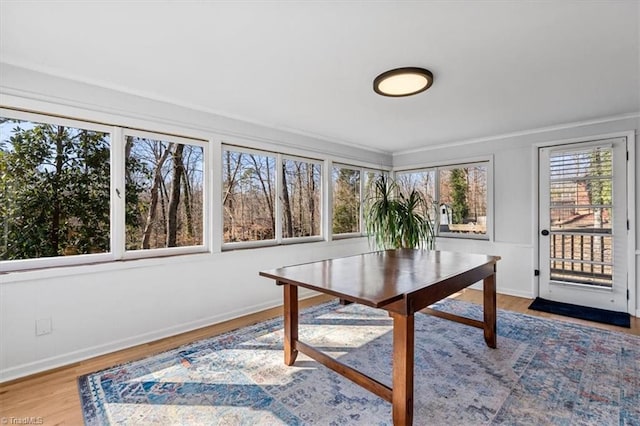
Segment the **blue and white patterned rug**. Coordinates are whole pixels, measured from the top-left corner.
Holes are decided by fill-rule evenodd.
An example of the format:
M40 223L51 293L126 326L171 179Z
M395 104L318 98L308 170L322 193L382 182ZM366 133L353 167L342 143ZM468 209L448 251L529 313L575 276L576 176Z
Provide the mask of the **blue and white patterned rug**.
M502 311L498 313L498 350L485 346L482 330L422 314L416 314L414 425L479 425L483 424L556 425L640 425L640 337ZM90 425L124 424L197 425L300 425L305 424L328 425L391 425L391 404L301 354L293 367L284 366L282 346L282 319L263 322L154 356L81 377L79 383L85 422ZM301 312L300 339L381 381L390 384L392 339L390 319L386 312L357 305L341 306L333 301ZM437 305L439 309L481 319L481 306L453 300L446 300Z

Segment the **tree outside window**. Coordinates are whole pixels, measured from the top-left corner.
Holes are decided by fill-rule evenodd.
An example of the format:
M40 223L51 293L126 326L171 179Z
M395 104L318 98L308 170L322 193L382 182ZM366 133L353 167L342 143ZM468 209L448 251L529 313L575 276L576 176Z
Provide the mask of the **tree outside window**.
M438 222L437 233L441 235L453 236L458 235L462 236L471 234L483 236L487 236L487 185L488 173L487 162L458 166L452 166L437 167L432 169L398 172L396 176L400 191L406 194L413 189L419 190L427 201L430 217L437 218Z
M126 237L126 250L134 250L203 245L203 206L203 148L199 146L132 136L127 136L125 145L126 183L126 214L127 218Z
M426 201L429 217L434 217L435 201L435 188L436 174L434 170L424 170L422 171L402 172L397 174L397 180L400 191L406 196L414 189L421 193L421 194Z
M224 212L223 221L224 225L223 234L224 242L258 241L275 239L276 161L275 156L258 153L250 153L239 151L223 150L223 190L222 197Z
M2 199L0 206L1 225L0 260L30 259L93 253L110 252L110 134L81 128L4 118L0 118L0 192Z
M450 168L443 168L438 170L439 188L439 205L441 216L441 231L457 233L486 234L487 212L487 168L484 164ZM448 224L442 224L446 220Z
M338 166L333 168L332 177L333 199L333 227L332 225L333 234L340 234L360 232L360 206L361 202L360 191L361 170Z
M284 158L282 165L282 194L283 224L283 238L319 236L321 232L321 163Z

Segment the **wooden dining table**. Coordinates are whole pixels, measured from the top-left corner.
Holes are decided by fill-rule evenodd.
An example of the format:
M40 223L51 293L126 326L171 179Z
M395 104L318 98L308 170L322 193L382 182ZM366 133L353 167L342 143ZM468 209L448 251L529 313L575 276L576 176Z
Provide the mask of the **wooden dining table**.
M496 348L496 265L500 257L487 255L440 251L396 249L324 260L259 272L261 276L273 279L284 289L284 361L286 365L293 365L299 351L356 383L392 404L392 417L394 425L411 425L413 420L414 356L414 315L419 311L483 329L485 343L492 348ZM344 301L358 303L387 311L393 320L393 361L391 387L331 357L298 339L298 286L334 296ZM429 306L479 281L483 281L483 321L464 317L433 309Z

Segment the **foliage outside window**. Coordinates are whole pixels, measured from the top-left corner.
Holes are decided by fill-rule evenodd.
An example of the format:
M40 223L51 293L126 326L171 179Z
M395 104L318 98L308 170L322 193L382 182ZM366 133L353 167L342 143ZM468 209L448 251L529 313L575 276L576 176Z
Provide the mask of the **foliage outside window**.
M387 173L385 172L374 170L364 170L364 185L362 199L363 209L363 214L367 212L369 208L371 203L370 201L374 198L376 190L376 182L381 175L387 175Z
M613 261L615 249L612 236L613 216L613 154L611 146L596 146L594 147L556 151L550 154L549 163L549 187L550 191L549 208L550 229L552 233L550 237L550 279L612 288L613 279Z
M126 188L126 250L133 250L202 245L204 216L203 195L203 148L199 146L133 136L126 136L125 152Z
M0 216L2 220L2 239L0 243L0 260L20 260L94 253L105 253L110 251L110 137L108 133L72 126L51 124L6 118L0 118L0 192L2 200L0 204Z
M224 212L223 224L224 222L223 237L225 243L232 242L271 240L275 239L276 229L275 203L276 185L276 156L255 152L251 153L226 149L223 153L223 192L222 197Z
M223 249L317 240L324 236L323 223L323 187L323 161L297 157L230 145L223 145L222 159L223 203ZM332 168L330 187L333 192L332 220L329 224L334 235L361 235L363 192L366 194L381 171L339 165Z
M434 206L436 173L434 170L425 170L423 171L417 171L398 173L397 176L397 183L401 193L402 193L406 196L414 189L422 195L427 204L430 211L428 212L430 217L434 217L435 210Z
M201 251L206 250L205 233L207 229L206 143L196 140L3 109L0 119L0 256L2 270L14 270ZM227 146L222 149L222 173L223 243L269 242L276 243L320 238L323 234L323 161L314 160ZM333 171L333 219L330 225L336 234L361 233L361 204L370 184L382 172L347 166L338 166Z
M333 217L332 226L333 234L338 234L355 233L360 232L360 216L361 196L360 192L361 173L361 169L355 169L344 166L334 166L332 173L333 203Z
M375 189L375 183L378 177L384 173L380 171L366 170L364 172L364 188L363 201L367 199L369 195L374 193Z
M142 132L121 129L128 137L113 139L113 131L118 128L31 113L3 110L0 119L0 257L2 270L19 270L51 266L70 265L152 255L183 253L203 250L204 224L204 144L182 138L156 135L158 139L141 137ZM167 247L183 247L177 251L153 251L142 254L138 249L163 249Z
M283 159L282 166L282 178L283 238L321 236L321 164L304 160L288 159Z
M436 218L439 226L435 229L440 236L467 236L488 237L487 231L488 177L488 162L481 162L466 165L439 167L433 169L401 172L396 174L400 189L403 193L415 188L421 191L430 204L429 208L431 216Z
M446 169L439 169L439 206L441 215L440 224L440 232L487 235L487 166L483 164Z

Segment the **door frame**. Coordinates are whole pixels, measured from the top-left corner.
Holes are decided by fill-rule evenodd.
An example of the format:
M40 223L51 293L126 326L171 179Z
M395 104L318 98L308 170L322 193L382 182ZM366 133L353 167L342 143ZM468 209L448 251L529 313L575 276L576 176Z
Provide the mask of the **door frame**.
M539 195L539 181L540 177L539 150L541 148L575 143L588 142L603 139L626 137L628 157L626 178L627 192L627 217L629 225L627 240L627 287L629 292L628 305L629 315L640 316L636 300L639 289L636 280L638 274L636 262L636 212L635 195L636 191L635 174L631 171L636 171L635 162L635 130L603 134L598 134L573 138L534 143L532 147L532 169L533 173L532 184L532 205L534 213L531 233L533 244L533 263L535 270L540 271L539 210L540 206ZM538 297L540 293L540 278L538 274L534 278L533 293L534 297Z

